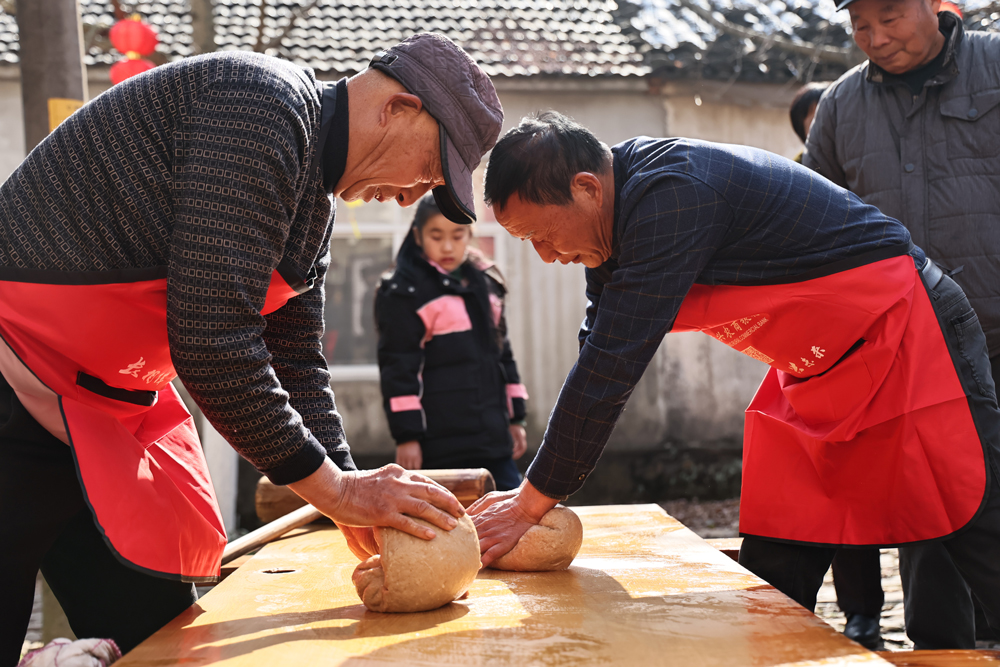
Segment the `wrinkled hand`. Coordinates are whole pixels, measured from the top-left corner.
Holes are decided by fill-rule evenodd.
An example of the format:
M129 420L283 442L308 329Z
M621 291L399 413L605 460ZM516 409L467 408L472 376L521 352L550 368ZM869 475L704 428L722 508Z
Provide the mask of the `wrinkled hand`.
M388 526L426 540L435 538L434 531L415 522L412 517L420 518L441 529L450 530L458 524L454 517L461 517L466 511L452 493L429 478L391 464L375 470L361 471L341 471L328 458L321 467L309 477L289 485L292 490L340 526L355 527ZM358 554L355 548L370 552L374 537L369 539L364 531L350 531L349 547L354 537L353 553Z
M381 545L378 540L372 527L356 527L336 524L344 536L348 547L354 555L363 561L376 554L381 554Z
M547 511L557 504L558 500L546 497L535 489L530 482L525 481L519 489L505 492L495 492L488 494L469 507L468 511L476 527L480 541L481 560L484 567L511 550L527 530L538 523Z
M418 470L422 468L422 450L418 441L411 441L397 445L396 452L396 464L408 470Z
M524 427L518 424L510 424L509 429L513 442L513 449L512 458L515 460L521 459L527 448L526 431Z

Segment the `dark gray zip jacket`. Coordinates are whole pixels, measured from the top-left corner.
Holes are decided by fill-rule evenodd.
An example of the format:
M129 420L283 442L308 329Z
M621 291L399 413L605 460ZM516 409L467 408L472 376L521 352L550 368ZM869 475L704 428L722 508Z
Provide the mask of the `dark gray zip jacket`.
M868 61L846 73L825 92L814 118L802 162L903 223L926 254L948 268L965 267L955 278L967 293L985 331L991 356L1000 355L1000 34L964 31L962 24L952 13L943 12L938 17L946 39L943 69L926 83L921 95L913 96L907 86Z

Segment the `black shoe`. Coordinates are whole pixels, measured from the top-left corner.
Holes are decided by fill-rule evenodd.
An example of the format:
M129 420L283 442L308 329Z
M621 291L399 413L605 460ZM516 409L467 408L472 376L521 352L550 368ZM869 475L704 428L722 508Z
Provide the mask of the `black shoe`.
M843 634L852 640L871 650L875 651L884 649L884 644L880 634L880 623L878 617L872 617L859 614L848 614L846 626Z

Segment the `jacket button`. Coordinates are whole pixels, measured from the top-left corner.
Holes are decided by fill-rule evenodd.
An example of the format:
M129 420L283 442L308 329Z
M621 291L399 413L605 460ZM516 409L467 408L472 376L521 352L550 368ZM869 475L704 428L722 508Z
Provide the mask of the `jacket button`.
M904 166L904 170L908 173L910 173L914 171L915 167L912 163L908 163Z
M975 108L971 108L967 113L968 117L970 118L974 118L978 115L978 110Z
M579 474L578 480L582 481L584 480L586 476L585 474L581 474L580 476Z

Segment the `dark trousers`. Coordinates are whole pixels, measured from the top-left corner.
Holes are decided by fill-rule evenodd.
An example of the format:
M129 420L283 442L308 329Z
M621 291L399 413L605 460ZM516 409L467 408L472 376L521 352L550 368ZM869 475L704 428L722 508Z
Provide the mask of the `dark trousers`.
M904 614L907 634L917 649L974 649L977 634L1000 636L1000 627L983 627L986 620L981 604L977 604L969 587L947 549L940 543L928 543L900 549L900 572L905 601ZM1000 386L1000 355L990 358L991 371L994 387ZM995 559L1000 559L1000 546L994 552Z
M36 574L41 570L78 637L113 638L123 651L128 651L192 604L196 598L193 585L146 575L122 564L112 553L99 532L83 496L70 448L43 429L25 410L0 375L0 573L0 667L8 667L17 664L32 608Z
M946 276L929 292L946 340L954 353L960 378L970 394L969 402L980 434L988 444L987 466L988 488L985 506L979 516L956 536L935 542L900 547L901 574L906 598L907 632L918 648L967 648L974 645L970 589L982 605L984 616L995 633L1000 629L1000 474L998 467L1000 455L1000 411L997 407L993 372L986 350L985 337L978 328L968 326L974 315L960 288ZM740 563L810 610L815 609L816 595L838 549L799 544L787 544L749 537L744 539L740 554ZM943 630L941 624L944 616L950 617Z
M879 618L884 602L884 594L881 584L881 572L880 553L878 549L845 549L838 550L833 559L832 564L834 583L839 607L847 616L860 615Z

